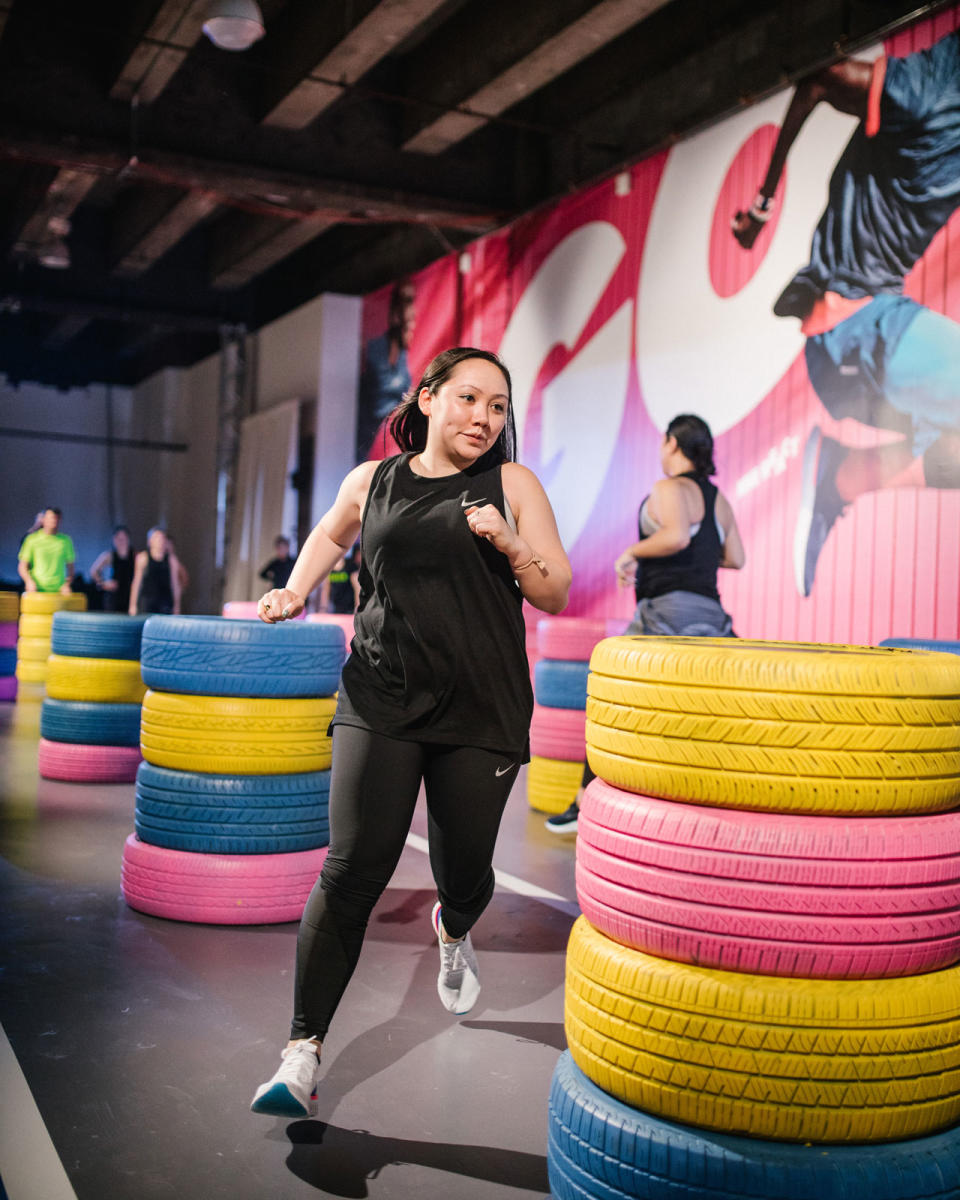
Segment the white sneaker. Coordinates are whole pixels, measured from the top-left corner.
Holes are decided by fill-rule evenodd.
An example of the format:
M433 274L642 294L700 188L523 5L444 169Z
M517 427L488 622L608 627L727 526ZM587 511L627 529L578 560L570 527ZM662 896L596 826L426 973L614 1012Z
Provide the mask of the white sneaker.
M432 922L438 938L441 964L437 985L439 996L446 1010L459 1015L467 1013L474 1007L480 991L478 963L472 945L469 932L460 940L453 942L444 942L441 932L441 906L438 901L433 908Z
M281 1117L295 1117L315 1116L317 1112L316 1086L320 1063L315 1042L303 1038L281 1052L282 1064L271 1079L257 1088L250 1107L252 1112Z

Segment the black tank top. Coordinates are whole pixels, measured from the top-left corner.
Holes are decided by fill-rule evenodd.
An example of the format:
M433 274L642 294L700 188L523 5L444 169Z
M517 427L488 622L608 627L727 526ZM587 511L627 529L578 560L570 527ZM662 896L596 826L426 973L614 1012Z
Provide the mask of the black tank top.
M698 594L719 601L717 586L717 573L722 554L722 546L716 522L715 507L717 488L704 476L688 471L678 478L691 478L700 489L704 500L704 516L697 531L683 550L669 556L639 559L635 591L637 601L662 595L669 592L682 591ZM644 540L647 535L642 529L642 516L638 515L639 541ZM641 513L646 500L641 505Z
M125 613L129 606L129 600L134 568L135 555L132 549L124 558L114 549L112 553L111 567L113 580L117 583L116 591L112 593L113 601L117 611Z
M165 554L162 560L156 560L148 552L146 568L141 579L137 608L140 614L152 613L163 614L171 614L173 610L173 596L169 555Z
M406 453L383 460L373 475L362 520L359 606L354 621L355 634L344 670L334 723L357 725L400 739L480 747L528 758L528 733L533 705L519 587L505 556L470 531L464 513L470 505L491 503L506 514L500 466L432 479L414 474L409 464L413 454Z

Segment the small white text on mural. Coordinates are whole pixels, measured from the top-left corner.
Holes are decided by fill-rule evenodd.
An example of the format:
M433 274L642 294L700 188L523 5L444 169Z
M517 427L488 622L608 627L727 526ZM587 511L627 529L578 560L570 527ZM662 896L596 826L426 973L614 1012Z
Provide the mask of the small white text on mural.
M785 471L788 460L798 457L800 444L799 438L794 435L786 435L779 444L771 448L762 460L751 468L737 480L734 490L736 496L741 497L748 494L772 477L780 475Z

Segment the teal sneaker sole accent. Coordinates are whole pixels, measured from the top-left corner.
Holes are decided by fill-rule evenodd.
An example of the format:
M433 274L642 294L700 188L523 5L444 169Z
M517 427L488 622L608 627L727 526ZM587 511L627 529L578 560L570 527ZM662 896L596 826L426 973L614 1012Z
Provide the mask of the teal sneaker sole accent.
M251 1103L251 1111L260 1114L294 1118L314 1115L298 1101L284 1084L278 1082Z

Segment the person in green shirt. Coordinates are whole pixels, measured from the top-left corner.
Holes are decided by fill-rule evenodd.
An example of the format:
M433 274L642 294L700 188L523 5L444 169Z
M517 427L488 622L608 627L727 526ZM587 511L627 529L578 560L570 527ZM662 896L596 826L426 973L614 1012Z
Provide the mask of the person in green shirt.
M41 528L25 536L18 554L18 571L28 592L36 591L52 593L70 594L74 574L75 552L71 537L58 532L62 510L49 506L43 513Z

